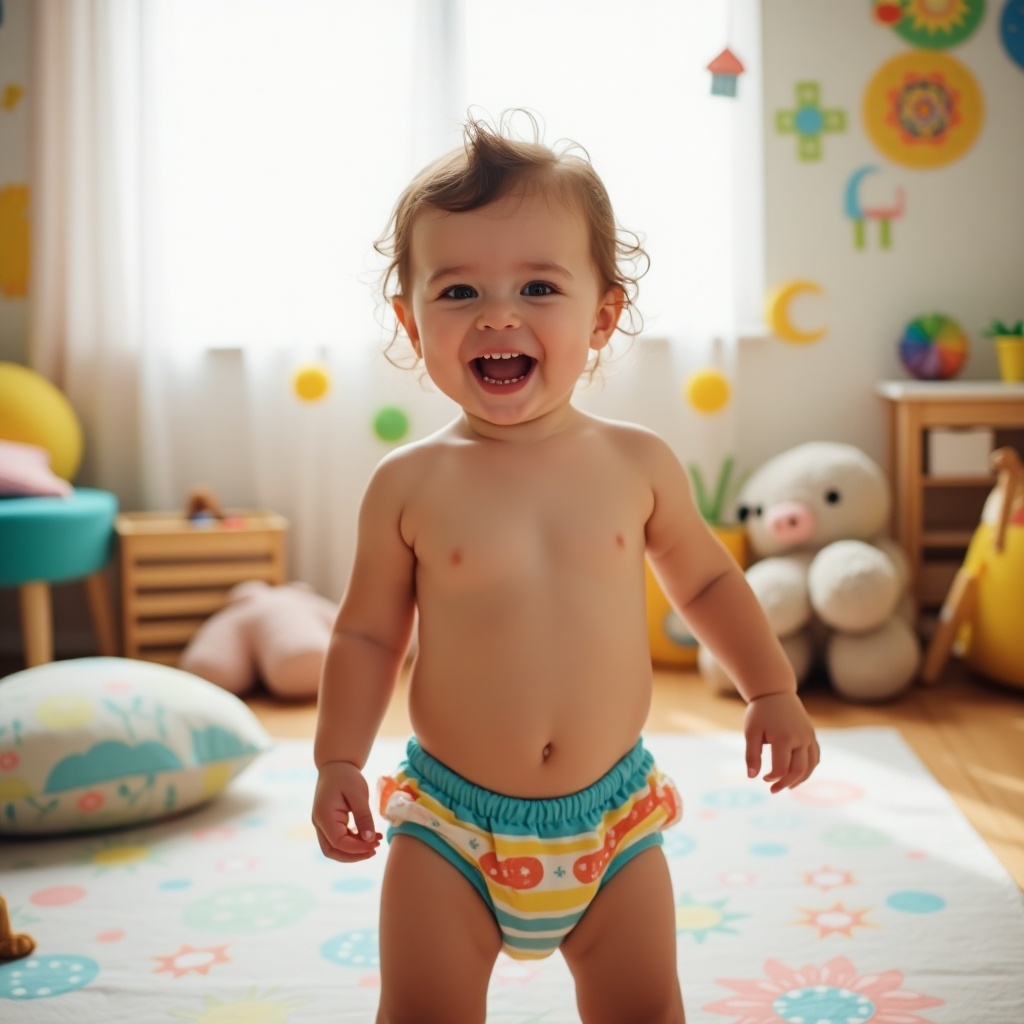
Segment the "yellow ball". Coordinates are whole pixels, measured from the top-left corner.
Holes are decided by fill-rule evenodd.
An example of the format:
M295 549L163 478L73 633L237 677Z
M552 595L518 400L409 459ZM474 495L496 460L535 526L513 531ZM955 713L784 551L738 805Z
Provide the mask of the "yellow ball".
M731 389L728 378L719 369L707 368L694 372L687 380L685 386L685 395L687 400L696 411L705 414L717 413L728 404L731 396Z
M60 390L43 376L20 364L2 362L0 366L0 439L39 446L49 451L53 473L70 482L77 471L82 457L83 437L80 422L70 403Z
M292 376L292 388L299 400L305 402L316 402L325 397L330 388L330 376L325 367L319 364L308 364L297 369Z

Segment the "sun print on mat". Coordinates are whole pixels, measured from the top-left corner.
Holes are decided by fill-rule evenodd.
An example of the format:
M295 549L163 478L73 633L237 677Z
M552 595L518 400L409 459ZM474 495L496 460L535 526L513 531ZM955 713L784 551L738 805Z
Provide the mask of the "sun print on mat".
M189 974L207 975L211 968L219 964L231 963L231 959L227 954L228 944L212 947L194 947L184 944L177 951L171 954L152 957L159 965L152 973L170 972L177 979Z
M764 967L766 978L736 979L717 979L718 983L736 994L704 1006L704 1011L734 1017L735 1024L805 1024L812 1021L816 1024L930 1024L929 1020L912 1011L943 1005L943 1000L903 988L904 974L896 969L859 975L853 963L847 957L837 957L818 967L811 964L795 970L774 959L766 960Z
M749 914L728 912L725 908L729 902L729 898L713 901L695 901L689 893L683 893L676 905L676 929L678 935L691 935L699 945L712 933L731 935L740 934L730 926L731 922L746 918Z
M206 996L202 1008L198 1010L177 1009L168 1011L171 1017L199 1024L269 1024L288 1024L292 1011L299 1009L306 1003L299 1001L281 1001L274 998L275 993L260 994L253 989L240 1000L226 1002L214 996Z
M798 908L804 917L793 922L796 925L817 928L819 938L824 939L833 935L839 935L848 938L854 938L854 928L874 928L879 927L866 919L865 915L871 912L871 908L850 909L845 906L839 901L827 908Z

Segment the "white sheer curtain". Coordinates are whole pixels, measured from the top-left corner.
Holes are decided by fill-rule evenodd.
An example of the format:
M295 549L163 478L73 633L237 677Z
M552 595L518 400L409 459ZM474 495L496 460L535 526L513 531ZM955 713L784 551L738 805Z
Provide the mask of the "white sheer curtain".
M412 372L393 369L380 354L386 310L378 308L373 245L402 186L426 161L459 143L459 125L468 107L493 116L510 107L531 107L543 120L548 143L567 137L584 144L608 186L623 224L645 234L653 266L640 291L647 332L673 341L657 360L640 360L629 385L609 381L606 411L639 419L661 407L660 430L686 419L674 377L709 357L711 338L732 339L760 303L758 219L736 216L737 197L758 190L759 143L756 0L339 0L46 0L38 5L36 28L33 360L69 392L87 424L86 480L116 489L126 507L178 507L192 484L210 484L226 504L275 508L291 520L292 575L337 598L349 570L359 495L384 446L369 426L379 407L396 404L410 416L412 438L437 427L454 411ZM736 101L711 96L707 63L727 44L739 52L749 68ZM298 364L315 361L327 367L332 389L319 404L301 404L289 389L289 375ZM729 445L729 419L717 420L716 443ZM695 424L690 441L701 443L707 424Z
M30 351L32 364L65 391L87 428L82 478L115 490L124 506L140 505L146 493L139 442L139 352L145 329L145 125L143 120L142 11L135 0L84 0L75 3L50 1L32 6L31 102L33 106L32 156L32 263L30 301Z

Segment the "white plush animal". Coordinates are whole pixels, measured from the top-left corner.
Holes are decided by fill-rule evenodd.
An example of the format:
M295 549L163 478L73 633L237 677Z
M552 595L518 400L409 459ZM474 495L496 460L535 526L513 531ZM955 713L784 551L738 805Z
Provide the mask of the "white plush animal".
M879 466L858 448L840 443L812 442L792 448L767 462L749 478L740 495L739 516L745 527L753 563L745 574L802 682L816 663L822 659L833 687L845 698L861 701L885 700L901 694L914 680L920 660L919 645L912 626L913 610L907 593L908 563L899 545L885 535L891 500L887 481ZM732 682L705 648L700 649L699 670L716 690L732 690Z

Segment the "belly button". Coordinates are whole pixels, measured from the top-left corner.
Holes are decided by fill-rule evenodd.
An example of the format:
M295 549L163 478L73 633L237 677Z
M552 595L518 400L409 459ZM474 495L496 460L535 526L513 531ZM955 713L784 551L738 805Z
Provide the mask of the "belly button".
M546 744L542 751L542 757L546 762L550 757L552 752L552 748L551 744Z

